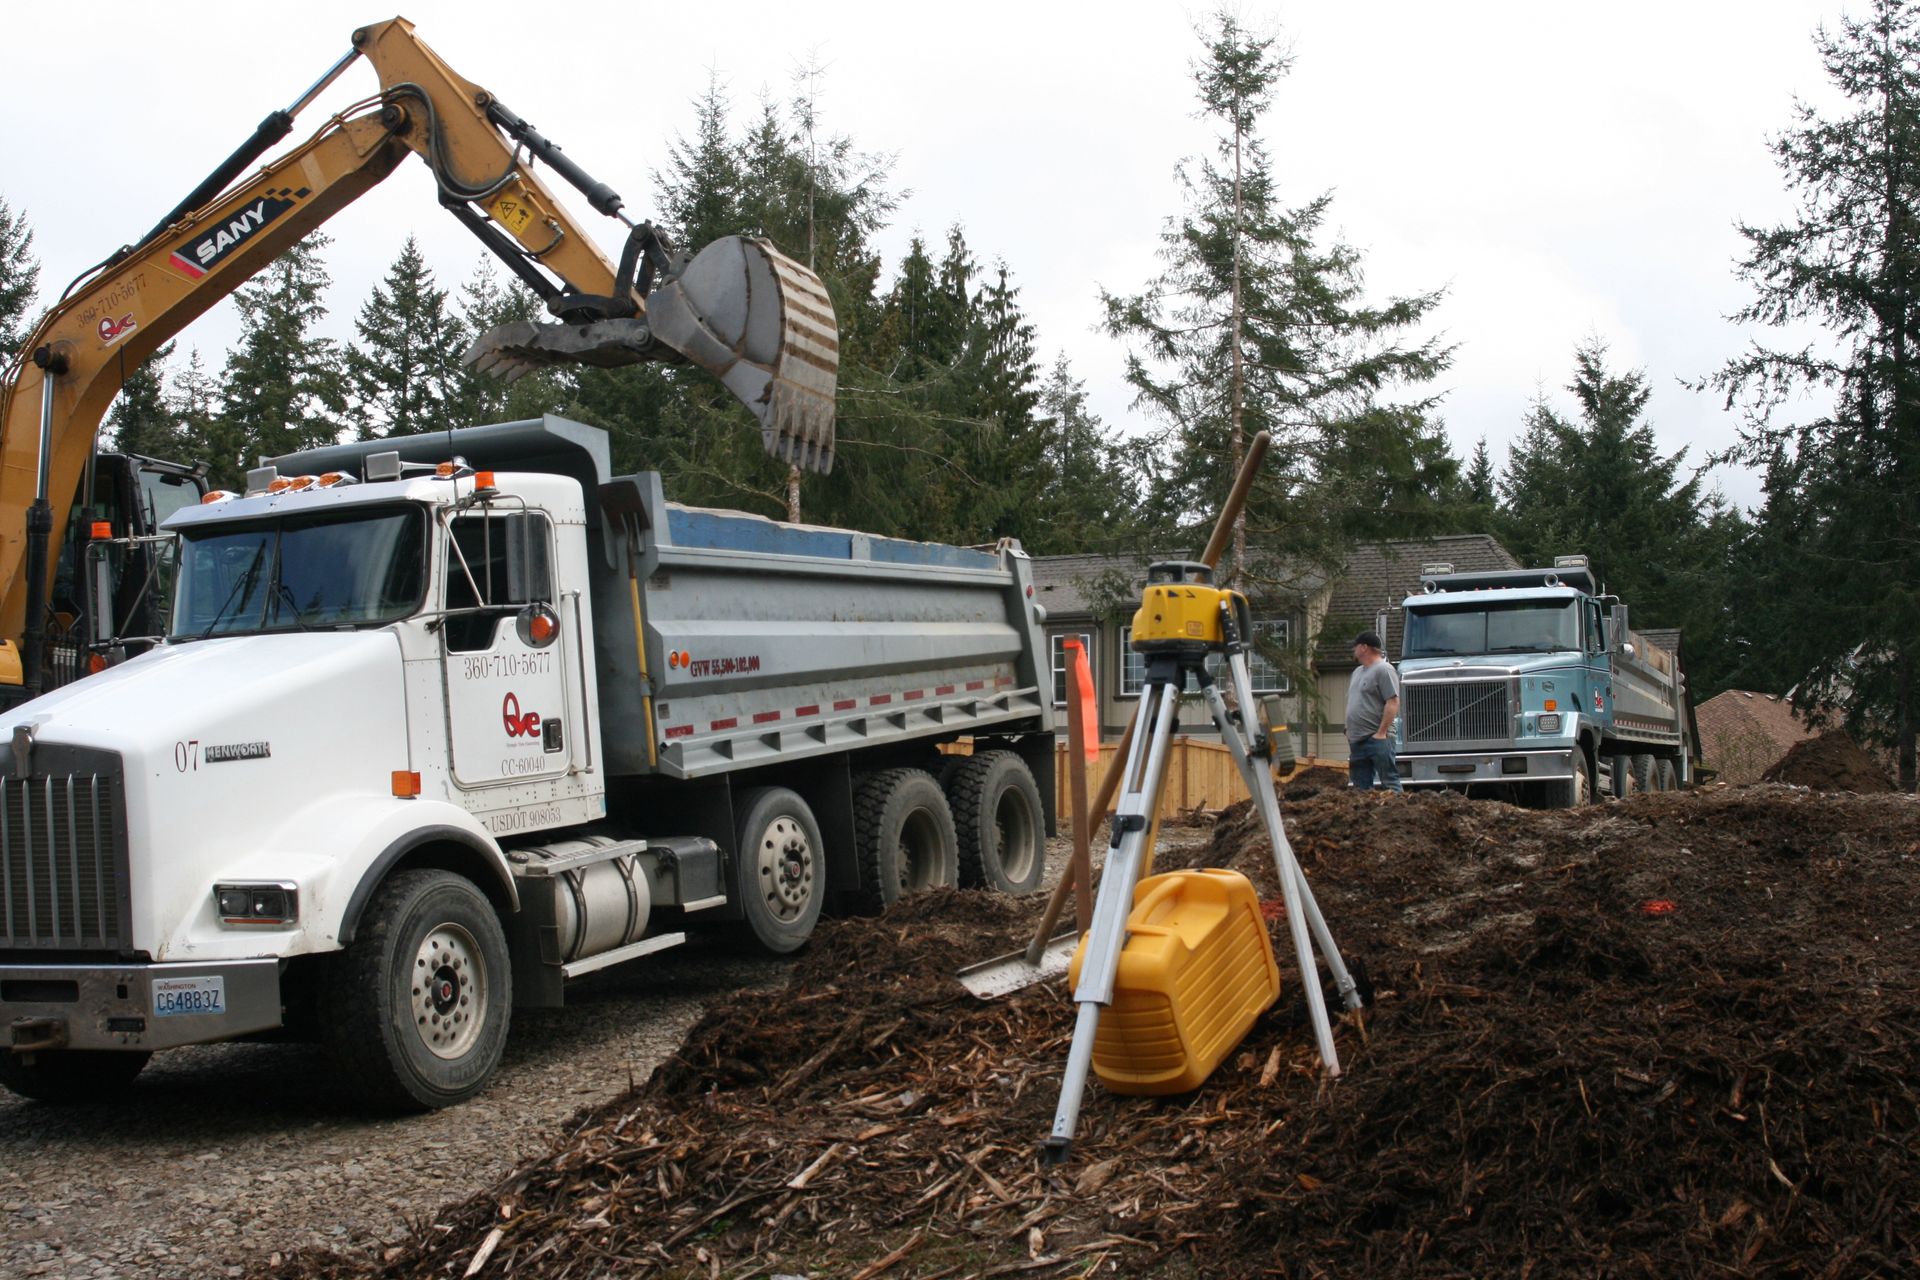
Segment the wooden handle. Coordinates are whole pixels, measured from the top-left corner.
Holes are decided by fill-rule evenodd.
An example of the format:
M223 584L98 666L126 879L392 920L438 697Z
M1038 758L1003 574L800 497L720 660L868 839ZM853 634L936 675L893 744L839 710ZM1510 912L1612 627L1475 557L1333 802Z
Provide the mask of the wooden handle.
M1231 539L1233 528L1244 506L1258 469L1270 445L1270 434L1263 430L1253 437L1233 487L1219 515L1202 559L1209 567L1216 568Z

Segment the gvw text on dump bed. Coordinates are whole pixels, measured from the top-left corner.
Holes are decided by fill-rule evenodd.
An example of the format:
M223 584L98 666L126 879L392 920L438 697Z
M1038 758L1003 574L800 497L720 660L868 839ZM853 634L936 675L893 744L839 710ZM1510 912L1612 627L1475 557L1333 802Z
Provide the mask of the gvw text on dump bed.
M167 522L180 541L171 634L147 655L17 708L6 720L12 749L0 805L0 1080L31 1097L88 1096L126 1085L154 1050L289 1028L322 1039L371 1096L402 1105L445 1105L478 1091L498 1063L513 1006L560 1004L567 978L669 946L716 922L779 952L802 945L825 905L873 909L910 890L962 880L1020 893L1038 885L1051 814L1052 716L1026 557L1013 544L985 550L916 543L667 503L657 474L610 477L603 433L551 418L300 454L253 474L246 495L213 495ZM975 754L945 767L935 746L965 735Z

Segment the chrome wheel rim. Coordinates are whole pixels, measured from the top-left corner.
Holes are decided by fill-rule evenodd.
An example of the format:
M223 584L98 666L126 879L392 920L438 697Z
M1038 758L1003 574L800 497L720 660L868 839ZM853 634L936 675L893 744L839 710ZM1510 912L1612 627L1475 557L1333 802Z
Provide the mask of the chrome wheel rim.
M472 1049L486 1022L487 975L485 962L473 934L458 924L447 922L437 925L420 941L411 975L411 1002L416 1031L426 1049L438 1058L453 1060L463 1057Z
M812 894L815 872L815 856L804 828L791 816L781 815L767 826L759 841L756 859L757 880L763 899L775 918L783 922L791 922L801 917Z

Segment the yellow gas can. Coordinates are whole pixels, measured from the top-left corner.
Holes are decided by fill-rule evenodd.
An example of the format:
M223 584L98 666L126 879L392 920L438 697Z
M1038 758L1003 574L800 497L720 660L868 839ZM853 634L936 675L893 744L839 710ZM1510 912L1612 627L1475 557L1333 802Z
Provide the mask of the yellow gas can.
M1112 1005L1101 1014L1093 1055L1094 1072L1111 1092L1132 1095L1173 1094L1198 1088L1279 995L1280 977L1254 888L1243 874L1218 868L1172 872L1143 879L1136 887L1128 925L1129 937L1119 959ZM1070 982L1077 985L1085 947L1084 937L1070 965Z

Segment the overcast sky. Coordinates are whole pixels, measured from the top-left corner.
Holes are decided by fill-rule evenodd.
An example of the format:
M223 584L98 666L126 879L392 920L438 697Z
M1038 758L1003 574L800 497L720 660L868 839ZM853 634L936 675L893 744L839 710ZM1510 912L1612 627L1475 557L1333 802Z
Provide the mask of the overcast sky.
M1844 7L1824 0L1615 0L1610 5L1322 1L1241 8L1247 21L1276 23L1295 56L1263 131L1290 204L1332 190L1331 227L1362 252L1373 296L1445 288L1434 326L1459 346L1442 411L1459 453L1486 435L1498 463L1537 392L1572 412L1565 391L1576 343L1597 335L1654 386L1650 415L1663 446L1700 459L1731 441L1735 423L1713 396L1683 389L1744 345L1728 317L1749 297L1731 270L1742 249L1734 225L1778 221L1791 210L1765 142L1789 123L1794 97L1831 104L1810 37ZM871 150L896 153L895 186L911 192L881 243L891 268L915 230L937 239L958 220L979 257L1008 262L1048 361L1064 350L1107 422L1136 428L1118 344L1096 333L1098 289L1134 290L1156 270L1157 233L1178 206L1174 165L1210 146L1209 127L1193 117L1191 25L1205 8L1167 4L656 4L415 0L406 14L454 69L492 90L646 215L671 138L692 128L692 102L716 70L745 118L763 91L786 99L799 61L824 63L825 124ZM272 109L286 105L345 50L354 26L388 15L328 0L246 9L22 4L9 17L7 128L0 135L0 194L32 221L45 295L159 218ZM448 287L472 273L479 246L436 205L425 168L413 162L331 223L332 334L349 338L353 315L411 231ZM296 139L376 86L363 64L296 123ZM230 303L195 323L182 340L217 359L239 332ZM1758 495L1753 477L1720 469L1713 480L1743 505ZM613 250L618 227L587 215Z

